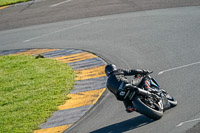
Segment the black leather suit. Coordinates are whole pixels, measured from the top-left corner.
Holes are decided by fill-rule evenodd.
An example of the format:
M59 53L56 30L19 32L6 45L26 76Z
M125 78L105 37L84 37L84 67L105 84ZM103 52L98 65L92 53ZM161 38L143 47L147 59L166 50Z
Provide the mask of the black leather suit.
M124 76L138 75L136 74L143 74L144 72L143 70L139 69L126 70L122 69L118 69L114 71L108 76L107 83L107 88L115 95L118 100L123 101L126 108L127 108L127 107L132 105L131 101L128 99L124 99L124 96L121 95L121 92L124 91L126 83L127 84L132 84L134 86L136 86L142 81L136 78L135 80L138 80L133 82L135 83L133 84Z

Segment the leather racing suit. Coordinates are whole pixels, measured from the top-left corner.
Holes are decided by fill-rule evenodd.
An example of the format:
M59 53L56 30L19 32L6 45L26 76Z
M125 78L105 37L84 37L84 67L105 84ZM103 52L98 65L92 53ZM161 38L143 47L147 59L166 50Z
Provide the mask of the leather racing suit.
M128 70L120 69L118 69L114 71L108 76L107 83L107 85L106 85L109 90L115 95L118 100L123 101L124 104L126 108L126 110L128 106L132 106L133 108L133 105L131 101L129 100L131 99L125 98L125 94L123 93L121 93L126 91L125 89L125 85L127 84L131 84L133 86L138 86L140 84L141 80L141 78L136 78L131 82L124 76L130 76L134 75L137 76L139 74L144 74L148 72L147 70L136 69Z

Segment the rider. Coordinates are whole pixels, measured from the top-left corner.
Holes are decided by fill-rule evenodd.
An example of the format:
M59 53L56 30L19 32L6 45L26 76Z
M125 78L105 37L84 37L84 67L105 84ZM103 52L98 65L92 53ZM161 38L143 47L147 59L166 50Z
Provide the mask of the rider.
M105 72L108 77L107 82L107 88L115 95L118 100L123 101L124 104L127 112L129 113L135 111L134 107L127 93L128 93L128 89L133 88L137 88L139 84L140 84L142 80L138 75L143 74L147 74L151 72L147 70L137 69L126 70L122 69L117 69L115 65L114 64L110 64L105 67ZM130 82L128 80L125 76L132 76L130 75L135 75L136 78ZM129 87L125 87L128 85L129 85Z

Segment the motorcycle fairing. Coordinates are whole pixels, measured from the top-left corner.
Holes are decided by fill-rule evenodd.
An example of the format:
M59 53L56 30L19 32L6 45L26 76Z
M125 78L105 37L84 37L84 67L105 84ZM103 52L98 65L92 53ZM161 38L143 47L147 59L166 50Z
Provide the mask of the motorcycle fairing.
M159 90L160 88L160 87L156 80L153 78L151 78L150 83L150 85L158 88Z

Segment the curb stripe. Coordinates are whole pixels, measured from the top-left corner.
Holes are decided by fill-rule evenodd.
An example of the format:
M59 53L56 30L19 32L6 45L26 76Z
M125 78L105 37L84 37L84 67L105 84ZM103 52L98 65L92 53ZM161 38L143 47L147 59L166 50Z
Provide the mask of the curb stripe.
M100 88L105 88L106 82L107 77L98 77L100 78L95 78L84 80L80 80L75 82L74 90L73 88L70 92L70 94L74 94L76 93L88 91L92 90L96 90Z
M84 52L82 50L68 49L58 49L60 50L48 52L43 54L43 56L45 56L47 58L53 58L57 57L66 56L74 54L80 53Z
M84 60L98 57L90 53L84 52L83 53L73 54L73 55L58 57L52 59L55 59L66 63L70 63Z
M58 50L59 49L33 49L26 51L17 53L13 55L35 55L44 53Z
M34 133L60 133L64 131L72 125L73 124L71 124L67 125L61 126L49 128L37 130L34 131Z
M105 88L97 90L96 90L84 92L77 93L75 94L70 94L66 96L71 97L71 99L65 101L67 102L65 104L58 107L60 111L61 110L73 108L89 105L95 104L99 98L105 90Z
M77 70L74 72L78 75L77 76L75 80L86 80L87 79L101 77L106 76L105 71L104 73L105 66L106 65L102 66L101 66L89 69L81 70Z
M66 125L72 124L80 119L93 105L87 105L89 106L85 106L69 109L63 110L59 110L53 113L53 115L49 118L48 118L46 122L41 124L40 127L41 129L45 129L48 128L61 126Z
M6 50L0 51L0 57L2 55L6 55L15 54L21 52L23 52L28 50L30 49L19 49L17 50Z
M0 10L8 7L9 6L2 6L4 7L0 7Z
M76 70L80 70L92 68L105 65L105 64L101 59L97 58L91 58L93 59L88 59L81 61L70 63L66 63L69 65L74 69Z

